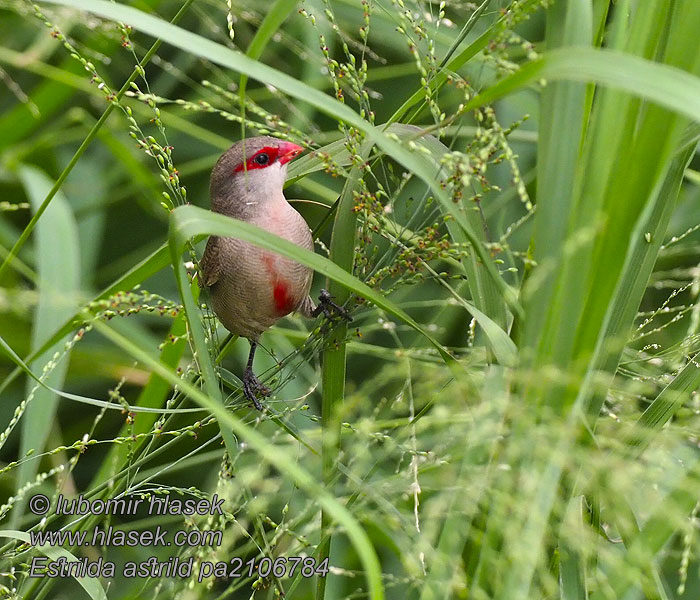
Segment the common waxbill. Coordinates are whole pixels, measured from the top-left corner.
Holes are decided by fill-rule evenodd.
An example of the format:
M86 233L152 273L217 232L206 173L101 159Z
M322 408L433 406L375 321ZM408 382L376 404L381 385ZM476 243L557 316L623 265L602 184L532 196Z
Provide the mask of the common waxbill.
M333 303L329 293L322 289L317 308L309 295L313 272L310 268L274 252L236 238L210 236L200 263L200 287L208 287L213 311L227 330L250 341L250 351L242 382L245 397L261 410L257 395L267 396L271 391L261 384L252 371L253 361L260 335L285 315L297 311L310 318L322 313L329 317L332 309L343 318L350 319L345 310ZM304 150L297 144L262 135L237 142L220 157L212 171L210 183L211 208L215 212L251 223L309 250L313 250L313 241L310 229L304 219L287 201L283 193L288 163Z

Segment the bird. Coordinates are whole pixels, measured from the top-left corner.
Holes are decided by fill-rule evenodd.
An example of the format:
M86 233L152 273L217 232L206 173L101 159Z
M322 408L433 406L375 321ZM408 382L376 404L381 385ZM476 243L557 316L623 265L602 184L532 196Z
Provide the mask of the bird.
M199 262L199 286L208 290L211 308L224 327L233 334L247 338L250 344L250 351L242 380L244 397L259 410L264 410L257 396L269 396L271 391L258 380L253 371L253 361L261 334L283 317L295 311L312 319L323 313L328 318L340 317L352 320L347 311L333 301L333 297L323 288L320 293L318 307L309 295L313 276L313 269L291 259L241 239L213 235L208 238L203 256ZM211 211L251 223L312 252L314 247L312 233L304 218L290 205L283 193L288 163L303 152L303 148L294 143L269 136L258 136L237 141L218 159L212 171L210 181Z

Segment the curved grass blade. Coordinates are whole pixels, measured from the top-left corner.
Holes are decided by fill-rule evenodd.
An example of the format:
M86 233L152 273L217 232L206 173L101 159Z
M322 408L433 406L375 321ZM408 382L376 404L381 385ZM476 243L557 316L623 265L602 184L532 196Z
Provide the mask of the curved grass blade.
M247 56L253 59L258 59L261 55L267 43L287 18L297 4L297 0L276 0L269 9L258 29L246 52ZM240 80L240 85L239 94L242 102L245 96L246 87L248 78L246 74L242 74Z
M84 577L75 577L75 579L93 600L107 600L107 595L98 578ZM46 545L36 547L39 551L53 561L62 557L71 562L78 562L78 558L66 550L60 547ZM31 543L30 535L26 532L14 530L0 530L0 537L4 537L14 539L29 544Z
M268 438L238 418L221 403L205 394L188 382L182 380L169 369L126 338L112 329L106 323L96 322L95 326L102 334L160 376L179 388L198 404L207 409L220 421L222 431L227 430L246 440L250 447L284 476L290 478L313 498L343 527L349 539L356 549L365 571L370 597L375 600L384 600L384 594L380 564L373 546L364 530L349 511L330 494L324 488L311 473L299 466L295 459L286 452L269 443Z
M105 123L114 108L139 75L143 68L155 54L161 44L161 40L156 40L121 88L116 94L115 102L110 103L88 134L74 154L34 215L8 254L0 265L0 276L13 258L17 255L46 209L82 155L87 149L96 135ZM186 0L182 7L173 18L172 23L176 23L187 10L194 0Z
M442 188L436 175L438 170L431 161L409 150L363 118L348 106L326 94L303 83L292 77L217 43L134 8L101 0L44 0L45 2L78 8L112 20L130 23L133 28L161 39L187 52L252 77L315 107L320 111L361 131L384 152L427 183L445 210L463 230L473 249L514 313L522 316L522 309L518 303L516 293L501 277L491 257L466 219L463 210L454 204Z
M93 301L104 299L121 290L128 290L164 268L169 264L168 246L164 245L137 264L101 292ZM57 330L39 348L34 350L24 359L24 363L30 363L61 339L85 322L84 313L82 310L70 318ZM23 370L15 360L18 366L0 385L0 395Z
M2 337L0 337L0 348L4 349L7 355L18 367L22 371L39 384L44 389L54 394L63 398L107 409L124 411L158 413L201 412L201 409L172 409L134 406L127 404L116 404L66 392L53 388L40 379L22 360Z
M31 346L34 350L51 337L54 323L61 322L75 310L80 283L80 255L77 224L69 203L63 194L58 193L46 211L47 218L38 223L36 230L36 250L39 299L33 321ZM26 397L32 399L27 402L21 425L22 434L19 453L24 456L31 450L42 452L51 429L58 404L58 397L46 388L35 388L34 382L27 380ZM17 172L25 189L33 210L37 211L54 182L39 168L22 165ZM64 356L46 376L45 380L51 387L62 388L68 369L68 356ZM64 347L67 337L58 340L43 353L37 356L33 367L42 368L54 355L62 352L69 353ZM20 489L35 477L38 464L34 461L20 465L15 489ZM20 500L12 514L12 526L16 527L24 508L24 501Z
M171 214L170 244L174 251L173 257L180 257L187 241L195 236L207 234L238 238L255 244L266 249L274 251L308 266L342 285L349 290L370 301L407 324L426 337L438 351L448 365L455 366L457 361L436 339L400 308L328 259L264 230L248 223L193 206L182 206L175 209Z
M524 87L542 80L562 80L592 82L619 89L652 102L700 122L700 79L684 70L654 62L615 50L574 47L549 51L540 58L522 67L519 71L503 79L465 104L465 112L492 102Z

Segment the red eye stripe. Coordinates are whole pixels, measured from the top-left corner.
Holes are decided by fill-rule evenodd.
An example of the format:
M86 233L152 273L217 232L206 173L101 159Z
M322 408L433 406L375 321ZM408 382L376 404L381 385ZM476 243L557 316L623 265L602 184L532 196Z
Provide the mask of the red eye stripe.
M234 172L239 172L245 170L261 169L269 166L277 160L279 152L279 148L273 146L269 146L261 149L250 156L245 164L241 163L235 167ZM267 154L269 160L264 164L260 164L255 161L256 157L262 154Z

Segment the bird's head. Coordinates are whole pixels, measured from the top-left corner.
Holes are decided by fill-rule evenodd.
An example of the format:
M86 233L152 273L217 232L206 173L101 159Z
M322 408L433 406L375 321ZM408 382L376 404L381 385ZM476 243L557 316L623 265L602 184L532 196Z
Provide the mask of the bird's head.
M277 199L281 194L286 177L287 163L303 151L303 148L290 142L267 136L261 136L246 139L236 143L219 158L212 172L210 184L210 191L213 210L235 216L255 212L255 205L269 199Z

